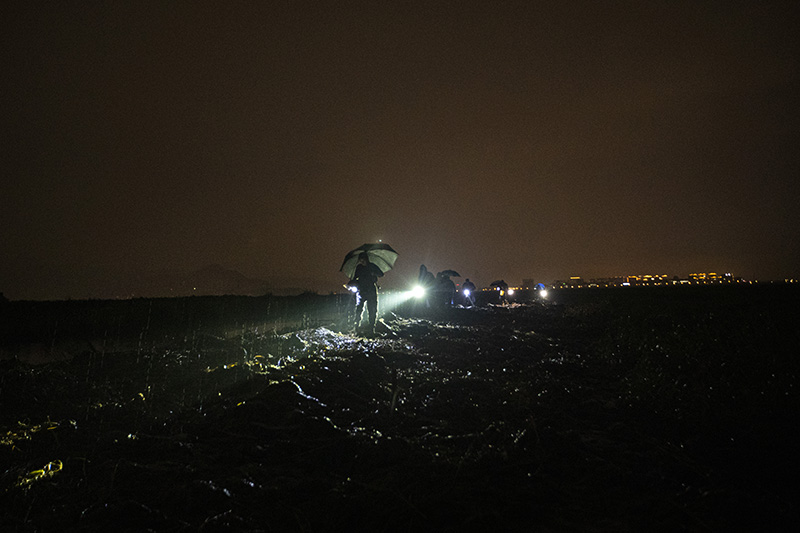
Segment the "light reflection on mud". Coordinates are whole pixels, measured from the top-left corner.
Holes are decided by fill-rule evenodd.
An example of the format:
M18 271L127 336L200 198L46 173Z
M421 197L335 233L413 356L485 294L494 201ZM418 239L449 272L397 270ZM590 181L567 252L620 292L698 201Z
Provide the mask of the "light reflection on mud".
M549 530L588 528L598 521L569 522L578 507L596 520L610 502L621 502L608 529L641 530L626 521L631 506L705 509L704 494L721 493L712 472L689 454L716 439L699 440L698 403L708 412L730 399L756 422L765 405L777 411L794 400L796 368L771 368L752 390L733 380L749 359L727 360L728 354L751 349L739 342L718 351L719 332L706 337L678 312L659 330L620 313L609 315L602 304L581 310L518 305L449 312L421 317L390 315L374 338L355 337L332 324L289 331L235 327L224 335L199 332L138 345L125 351L77 354L70 360L31 368L9 363L2 377L3 392L30 397L5 427L7 445L0 448L14 464L5 474L3 489L24 508L55 500L61 509L76 509L75 526L99 531L130 515L155 528L185 532L204 528L257 530L267 522L283 529L321 530L322 520L297 527L297 515L314 517L319 508L347 523L356 515L372 517L371 527L379 531L387 516L408 516L416 511L429 522L447 505L463 505L438 523L470 527L476 508L496 522L508 519L494 508L525 515L531 501L557 502L529 519ZM753 435L724 434L725 452ZM698 369L715 378L698 385ZM22 489L13 485L19 479L31 480ZM749 380L760 368L752 362Z

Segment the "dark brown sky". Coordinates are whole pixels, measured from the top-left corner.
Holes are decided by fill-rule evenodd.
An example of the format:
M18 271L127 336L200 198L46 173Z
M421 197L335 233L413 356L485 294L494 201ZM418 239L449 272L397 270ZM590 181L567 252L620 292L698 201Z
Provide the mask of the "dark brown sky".
M363 243L383 239L402 254L384 286L402 286L424 262L433 271L453 268L483 285L499 277L511 282L643 273L727 272L766 280L800 275L798 3L705 1L633 2L320 2L6 2L0 9L3 110L0 205L0 289L10 298L55 298L92 296L92 281L163 269L192 270L216 263L255 278L297 278L317 290L336 289L344 281L338 269L345 252Z

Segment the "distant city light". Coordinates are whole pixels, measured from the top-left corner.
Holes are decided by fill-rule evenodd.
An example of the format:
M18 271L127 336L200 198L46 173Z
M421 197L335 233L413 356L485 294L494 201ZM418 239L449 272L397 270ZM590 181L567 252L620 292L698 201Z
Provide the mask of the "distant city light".
M579 276L572 276L567 279L556 280L551 283L552 288L587 288L610 287L644 287L690 285L710 285L754 283L752 280L748 281L729 272L722 274L714 272L706 273L691 273L684 277L670 276L666 274L646 274L615 276L604 278L595 278L586 280Z

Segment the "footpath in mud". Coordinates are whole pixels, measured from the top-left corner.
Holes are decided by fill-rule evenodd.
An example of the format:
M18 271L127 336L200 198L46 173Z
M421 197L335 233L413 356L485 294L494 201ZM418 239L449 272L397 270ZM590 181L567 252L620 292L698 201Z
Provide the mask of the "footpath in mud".
M126 340L78 349L53 361L29 360L19 342L5 347L0 384L0 529L8 531L328 531L348 529L378 531L591 531L792 529L799 524L796 450L798 446L797 302L793 293L779 298L654 299L586 298L582 300L387 314L373 338L355 337L336 322L295 324L286 331L245 321L178 334L161 324Z

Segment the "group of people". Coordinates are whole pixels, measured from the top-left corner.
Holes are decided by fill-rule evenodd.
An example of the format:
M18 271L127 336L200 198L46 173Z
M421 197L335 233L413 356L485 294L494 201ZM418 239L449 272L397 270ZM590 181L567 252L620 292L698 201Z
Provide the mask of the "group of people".
M358 256L358 262L353 275L347 287L355 292L355 329L373 333L377 317L377 280L384 275L380 268L370 261L368 253L364 252ZM452 280L449 271L439 272L435 277L424 264L420 266L418 282L425 292L425 306L430 307L447 307L455 304L457 292L455 284ZM474 292L476 287L467 277L461 288L461 300L464 306L475 306ZM367 310L368 322L365 328L360 327L365 306Z
M419 270L418 283L425 291L425 303L427 307L434 307L451 306L457 303L457 293L455 284L451 278L451 271L443 271L434 276L423 263ZM467 278L461 288L461 299L463 304L467 306L473 306L475 303L474 297L475 285Z

